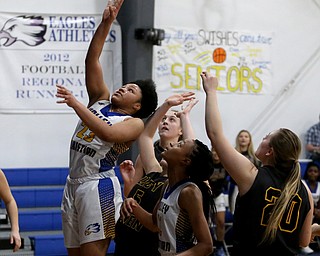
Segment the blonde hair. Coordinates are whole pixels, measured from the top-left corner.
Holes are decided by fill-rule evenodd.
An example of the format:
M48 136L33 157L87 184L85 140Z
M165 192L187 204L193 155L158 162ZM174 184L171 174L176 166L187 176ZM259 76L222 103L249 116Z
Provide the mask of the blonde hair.
M271 136L269 145L273 149L274 155L274 164L277 169L286 172L290 172L285 182L284 188L283 188L279 198L277 200L269 218L267 226L261 243L266 242L270 242L274 241L281 219L288 206L290 202L300 189L300 165L298 161L299 156L301 152L301 142L297 135L291 131L285 128L281 128L275 133Z
M241 130L240 130L236 137L236 139L235 144L236 144L235 148L238 152L242 153L241 150L239 142L239 138L240 134L244 132L248 134L249 136L250 141L248 147L247 151L251 161L257 166L258 166L259 161L255 155L255 152L252 140L252 136L250 132L247 130L243 129Z

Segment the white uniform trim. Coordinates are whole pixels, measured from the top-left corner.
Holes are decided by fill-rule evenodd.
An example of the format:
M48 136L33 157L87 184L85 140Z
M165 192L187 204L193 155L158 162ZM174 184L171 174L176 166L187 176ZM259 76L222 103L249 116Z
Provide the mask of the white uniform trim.
M62 223L65 245L68 248L78 248L82 244L107 238L114 238L115 234L115 224L119 217L120 208L122 203L122 197L120 184L118 179L115 174L114 169L118 155L124 152L129 148L124 144L105 142L99 138L80 120L73 135L70 147L70 155L69 174L65 188L61 206L62 214ZM95 103L89 108L91 112L110 125L120 122L132 117L113 112L109 112L111 106L109 101L103 100Z
M179 197L181 190L187 186L192 185L197 187L195 183L190 182L186 182L176 187L171 191L165 193L160 203L159 207L157 211L157 224L161 231L159 234L159 252L163 255L167 256L170 255L174 255L179 252L183 251L185 247L187 247L194 243L194 237L192 229L190 222L189 217L186 213L180 209L178 202ZM170 194L167 197L166 194Z

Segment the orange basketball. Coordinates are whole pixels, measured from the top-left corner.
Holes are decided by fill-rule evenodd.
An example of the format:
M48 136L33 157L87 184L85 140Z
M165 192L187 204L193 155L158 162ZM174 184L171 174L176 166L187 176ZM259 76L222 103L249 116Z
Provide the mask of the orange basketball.
M226 59L226 51L222 48L216 48L213 52L213 61L216 63L223 63Z

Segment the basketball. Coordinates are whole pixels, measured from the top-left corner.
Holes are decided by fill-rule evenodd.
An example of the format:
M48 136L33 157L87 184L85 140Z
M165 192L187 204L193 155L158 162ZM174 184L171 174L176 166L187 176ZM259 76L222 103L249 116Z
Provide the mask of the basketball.
M226 59L226 51L222 48L216 48L213 52L213 61L216 63L223 63Z

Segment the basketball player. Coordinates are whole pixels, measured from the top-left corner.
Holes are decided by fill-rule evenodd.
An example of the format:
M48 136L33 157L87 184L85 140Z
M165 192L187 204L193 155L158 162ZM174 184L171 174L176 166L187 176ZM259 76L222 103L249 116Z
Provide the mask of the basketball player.
M207 220L209 212L209 202L213 202L209 186L203 181L208 179L212 174L213 170L213 160L211 151L204 144L197 140L188 139L169 145L162 154L162 156L166 164L168 179L168 184L164 187L162 199L153 210L153 214L144 210L137 201L141 201L139 197L129 198L125 200L121 209L122 216L126 219L133 213L140 223L149 229L153 232L158 232L158 238L159 240L158 249L161 255L174 255L178 254L185 255L209 255L213 249L212 239ZM152 137L146 140L147 134L143 137L139 137L139 144L141 140L145 145L140 149L144 169L156 172L162 172L162 168L155 156L153 149ZM147 124L145 130L151 125L155 126L153 120L161 120L165 110L162 105L155 113Z
M164 148L162 152L172 144L177 143L182 137L185 139L194 137L194 133L190 122L189 113L198 100L191 99L188 104L181 112L173 111L171 107L182 103L192 97L194 93L189 92L170 96L157 110L158 114L153 115L148 121L142 134L139 136L138 143L140 151L140 158L141 169L133 165L132 161L128 160L123 161L120 166L120 170L123 178L125 188L128 184L131 189L128 193L124 192L126 197L133 197L147 212L152 212L161 195L163 190L163 186L167 179L167 174L166 167L162 159L161 152L158 156L158 147L154 149L154 154L158 162L162 163L162 169L158 169L148 168L147 162L150 162L149 151L152 150L154 135L158 127L161 144ZM119 218L116 225L115 249L114 256L141 255L155 256L159 255L158 248L158 234L150 231L146 228L132 214L125 219ZM139 177L141 178L133 186L132 183Z
M234 230L233 255L297 255L300 251L300 247L308 246L311 236L311 227L313 212L312 196L310 192L301 181L300 166L298 160L301 150L301 143L297 135L288 129L282 128L272 132L265 136L255 153L263 166L257 168L249 159L236 150L226 138L223 132L222 123L217 101L217 94L218 80L205 70L201 76L206 97L205 120L207 133L212 145L216 150L224 167L239 186L239 195L236 202L233 231Z
M0 168L0 199L4 204L10 220L11 229L10 236L10 242L13 246L13 252L14 252L18 251L21 246L21 239L19 231L18 210L18 208L15 200L12 194L6 177L2 170Z
M70 167L61 207L62 211L62 222L65 245L70 256L82 255L91 256L105 256L111 240L115 235L115 224L119 216L119 208L122 202L121 186L113 170L119 155L127 150L143 130L144 124L142 118L148 117L155 109L157 105L157 96L155 86L152 80L140 80L124 85L111 96L108 88L104 82L102 69L99 61L100 55L111 26L117 15L124 0L120 0L109 4L104 11L101 22L96 31L90 44L86 58L86 84L89 97L88 108L83 105L64 87L57 85L57 97L62 98L58 103L64 103L73 108L80 119L73 136L70 147Z

